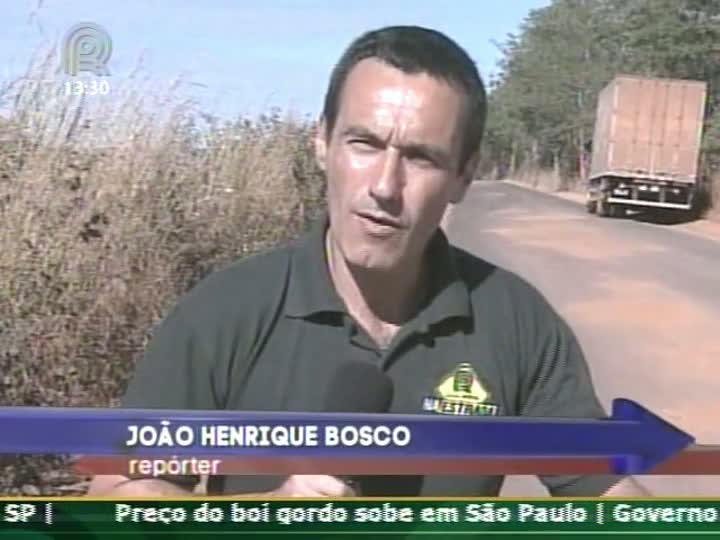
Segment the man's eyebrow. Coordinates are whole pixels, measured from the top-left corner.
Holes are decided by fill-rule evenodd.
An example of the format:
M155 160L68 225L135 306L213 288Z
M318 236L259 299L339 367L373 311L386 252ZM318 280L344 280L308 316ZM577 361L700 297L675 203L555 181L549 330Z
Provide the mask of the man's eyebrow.
M449 157L445 151L437 146L416 142L410 142L397 146L405 153L419 154L426 155L442 164L449 163ZM384 144L386 141L380 136L369 129L361 126L349 126L342 131L342 137L358 137L365 138L372 141Z
M369 129L361 126L352 125L345 128L342 132L342 136L345 137L351 136L360 137L371 139L376 141L380 141L384 140L380 136Z
M409 144L399 146L403 152L410 153L417 155L418 154L429 157L440 165L448 165L450 158L446 151L441 148L423 143L407 143Z

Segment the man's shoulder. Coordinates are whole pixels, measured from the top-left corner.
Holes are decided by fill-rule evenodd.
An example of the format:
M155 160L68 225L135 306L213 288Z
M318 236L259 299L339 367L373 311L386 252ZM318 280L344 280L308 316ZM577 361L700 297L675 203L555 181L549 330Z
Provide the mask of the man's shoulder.
M240 314L247 316L256 313L263 305L271 306L273 298L283 292L286 281L294 243L290 243L236 260L227 265L208 274L183 296L179 303L179 308L188 315L197 320L205 320L229 317L233 318Z
M544 297L535 286L515 272L491 262L456 246L451 246L452 254L460 277L467 286L472 296L480 295L484 296L491 295L506 297L515 301L528 302L545 301Z
M277 286L277 277L286 273L293 252L294 242L290 242L267 250L237 259L211 273L200 282L197 287L214 288L222 290L229 287L254 289L265 286Z
M498 326L512 332L516 340L533 341L554 332L571 332L564 319L538 287L517 273L488 261L459 248L453 247L458 272L468 289L475 316L480 318L488 324Z

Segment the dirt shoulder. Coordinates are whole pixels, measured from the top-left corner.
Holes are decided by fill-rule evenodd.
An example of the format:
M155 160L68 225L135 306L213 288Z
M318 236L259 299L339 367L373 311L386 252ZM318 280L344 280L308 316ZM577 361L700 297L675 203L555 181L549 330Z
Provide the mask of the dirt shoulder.
M614 399L621 397L636 401L671 424L694 436L699 444L719 444L720 372L715 368L720 354L720 333L716 332L720 315L720 289L717 285L717 269L720 265L720 242L681 232L673 235L666 227L587 215L582 205L582 195L571 193L558 197L500 182L487 181L474 184L464 202L451 210L450 237L452 243L524 278L541 292L575 332L588 362L598 396L608 412ZM691 475L679 476L646 475L638 479L657 497L711 497L720 495L718 476ZM532 477L508 477L503 487L502 496L530 497L547 495L541 485Z
M712 240L720 242L720 216L709 219L702 219L695 221L686 223L663 225L663 226L693 234ZM530 190L538 191L582 205L586 202L584 193L573 191L552 191L536 188L527 183L515 180L506 179L501 181Z

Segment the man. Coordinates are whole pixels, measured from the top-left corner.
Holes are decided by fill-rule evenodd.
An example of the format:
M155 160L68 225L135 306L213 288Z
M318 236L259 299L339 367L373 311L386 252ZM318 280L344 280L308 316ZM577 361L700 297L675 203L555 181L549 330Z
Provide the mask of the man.
M438 32L416 27L390 27L367 33L352 43L333 70L316 139L317 160L327 175L328 216L313 231L290 246L245 260L208 278L186 296L157 331L123 401L127 407L206 409L321 411L334 367L347 360L374 363L388 374L395 386L391 413L443 413L603 417L582 352L570 329L536 290L516 276L449 245L438 225L448 205L460 203L475 172L486 113L486 92L473 62L459 46ZM251 476L209 479L210 492L295 496L348 496L354 491L334 476L311 475L286 478ZM499 493L502 477L430 476L377 484L370 495L491 496ZM187 494L196 478L132 479L118 476L96 478L90 493L146 496ZM641 494L635 483L615 477L566 477L541 478L553 495Z

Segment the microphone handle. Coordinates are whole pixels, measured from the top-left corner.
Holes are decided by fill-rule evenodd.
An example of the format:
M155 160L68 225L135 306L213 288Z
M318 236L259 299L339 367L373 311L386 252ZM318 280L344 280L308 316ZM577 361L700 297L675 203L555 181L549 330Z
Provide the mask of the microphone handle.
M356 476L345 475L335 476L340 480L346 485L353 490L356 496L362 496L361 489L361 481L360 477Z

